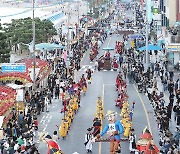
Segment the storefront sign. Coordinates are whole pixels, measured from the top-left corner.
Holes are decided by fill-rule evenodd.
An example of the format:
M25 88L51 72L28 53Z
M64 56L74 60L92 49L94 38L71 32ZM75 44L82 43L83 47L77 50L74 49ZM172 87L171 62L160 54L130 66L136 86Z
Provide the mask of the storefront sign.
M25 64L17 63L5 63L1 65L1 71L4 72L26 72L26 68Z
M168 45L167 49L169 50L176 51L180 51L180 45Z
M178 48L176 49L180 48L180 46L178 45L168 45L168 49L171 48Z

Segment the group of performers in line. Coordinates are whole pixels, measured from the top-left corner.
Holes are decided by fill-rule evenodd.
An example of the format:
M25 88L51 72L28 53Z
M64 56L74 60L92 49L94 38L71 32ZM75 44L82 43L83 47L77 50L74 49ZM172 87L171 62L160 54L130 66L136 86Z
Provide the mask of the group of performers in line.
M103 56L101 56L98 60L98 69L99 71L103 69L107 69L108 70L112 68L113 70L117 71L117 70L119 67L120 58L124 50L124 43L119 41L116 42L115 51L115 55L116 56L112 57L110 51L111 49L108 50L107 48L107 50ZM110 67L106 68L107 66L111 66Z
M85 78L85 74L82 75L80 79L76 84L72 82L71 86L66 90L63 91L61 95L62 102L64 107L60 112L65 114L60 125L60 127L57 126L59 130L59 133L62 138L64 138L66 137L69 130L72 122L73 122L74 116L77 112L80 106L80 103L81 93L85 94L87 90L87 84L90 84L92 79L92 75L93 71L89 69L86 71L87 75ZM48 154L55 153L59 154L63 154L60 147L56 141L57 140L54 140L52 136L47 133L49 132L42 132L40 135L39 140L47 144L48 148ZM94 135L98 134L100 131L100 129L97 129L99 124L100 126L102 122L98 123L98 119L96 119L95 117L93 126L95 127L94 130L97 130L95 134ZM87 141L91 138L88 134L86 139ZM92 152L90 149L89 152ZM89 148L91 148L90 145Z
M92 50L91 50L89 55L90 61L93 61L96 56L97 56L98 52L98 41L93 41L92 44Z
M73 123L74 116L77 112L80 106L81 94L81 93L85 94L87 90L87 84L90 84L92 79L92 75L93 71L90 69L89 69L85 72L87 73L87 77L85 77L85 73L84 75L83 73L79 81L79 82L72 84L71 88L69 90L65 91L62 93L62 97L63 109L61 109L61 113L64 113L64 116L60 125L59 130L60 136L64 138L67 136L68 131L70 128L72 121Z
M133 102L131 111L129 108L128 98L127 91L127 87L126 82L122 79L122 75L120 72L117 76L116 81L116 88L118 92L118 97L122 97L119 99L122 101L120 107L121 105L121 112L120 116L122 116L122 117L121 121L117 120L117 112L110 110L108 110L106 115L108 122L103 129L101 129L102 125L102 121L104 116L104 110L102 102L101 97L98 97L97 103L97 107L96 112L99 112L99 114L96 114L96 118L93 121L93 126L87 129L88 133L85 136L85 144L87 152L90 153L92 152L92 146L93 142L110 142L110 154L116 154L121 152L120 143L122 141L129 141L129 147L130 153L135 154L145 153L146 154L156 154L160 153L154 142L151 134L147 128L145 128L140 136L139 140L136 143L136 138L135 131L132 126L132 117L134 109L135 103L136 102ZM102 139L103 134L108 134L108 138L106 139ZM121 138L122 133L125 138Z

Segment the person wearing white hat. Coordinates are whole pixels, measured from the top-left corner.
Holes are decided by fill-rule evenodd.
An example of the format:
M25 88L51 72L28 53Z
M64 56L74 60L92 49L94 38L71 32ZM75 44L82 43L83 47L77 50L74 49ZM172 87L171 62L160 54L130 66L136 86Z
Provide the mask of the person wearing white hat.
M105 126L103 130L100 134L96 136L96 138L100 138L102 136L107 133L109 135L110 143L110 154L116 154L114 153L119 152L120 135L121 134L124 132L124 129L120 121L118 120L116 120L117 114L115 111L109 110L108 109L106 116L108 120L108 122Z

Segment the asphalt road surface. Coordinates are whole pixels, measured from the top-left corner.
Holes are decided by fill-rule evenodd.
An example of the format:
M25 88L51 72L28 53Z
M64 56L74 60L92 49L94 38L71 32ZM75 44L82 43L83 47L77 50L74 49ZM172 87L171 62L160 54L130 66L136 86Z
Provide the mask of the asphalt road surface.
M92 126L92 122L94 118L96 110L96 101L98 96L101 96L104 100L104 106L105 114L109 110L115 110L118 114L117 119L121 120L119 115L121 111L117 106L116 108L114 100L117 98L117 93L115 87L115 81L118 71L103 71L103 70L99 72L95 70L92 79L92 83L88 85L88 89L86 95L82 95L81 100L81 106L78 112L75 116L74 120L72 124L69 132L66 139L60 139L58 142L65 154L72 154L73 152L77 152L80 154L85 154L86 150L84 144L84 136L88 128ZM133 125L138 140L138 138L145 126L149 127L153 134L155 142L158 143L158 132L156 128L155 120L153 111L146 96L138 93L135 85L131 84L128 84L129 103L131 107L134 100L136 102L135 106L135 110L133 116ZM52 135L53 131L57 129L56 125L60 126L59 125L63 115L59 112L62 106L59 100L54 100L53 104L50 108L50 112L42 114L40 120L40 125L39 132L43 131L48 131ZM122 40L122 36L114 34L110 37L110 35L99 50L99 54L98 57L104 54L103 47L115 47L115 42L118 40ZM76 79L78 80L82 73L84 75L87 68L93 68L94 62L93 63L89 61L89 53L87 52L84 57L82 61L82 69L76 73ZM93 154L109 154L109 143L93 143ZM129 154L129 144L130 143L126 142L121 143L122 150L122 154ZM44 154L48 147L43 143L39 143L39 150L41 154ZM107 123L107 119L104 119L103 124ZM108 137L105 134L104 138ZM115 53L112 51L112 55Z

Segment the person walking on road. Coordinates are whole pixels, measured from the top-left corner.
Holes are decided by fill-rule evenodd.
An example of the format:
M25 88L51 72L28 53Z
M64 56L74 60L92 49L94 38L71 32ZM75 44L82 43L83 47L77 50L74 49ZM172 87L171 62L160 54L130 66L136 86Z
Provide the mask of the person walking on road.
M124 77L126 80L127 76L127 65L125 64L123 68Z
M92 133L91 132L92 128L88 128L87 131L89 132L85 134L85 143L84 144L86 148L87 152L88 153L92 153L92 141L91 141L93 137Z
M130 153L131 153L135 152L136 146L136 135L134 133L134 129L131 129L131 132L129 138L129 143L130 141L129 147Z

